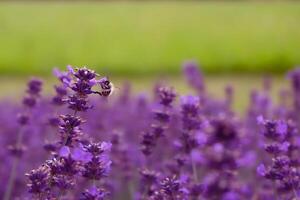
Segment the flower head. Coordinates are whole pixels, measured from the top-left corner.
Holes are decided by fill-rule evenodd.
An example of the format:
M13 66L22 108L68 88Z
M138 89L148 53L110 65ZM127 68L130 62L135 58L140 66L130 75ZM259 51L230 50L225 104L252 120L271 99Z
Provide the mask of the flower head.
M49 181L50 176L50 172L48 167L46 166L42 166L35 170L33 170L27 174L26 175L30 181L28 185L29 188L29 192L35 194L39 195L44 193L45 195L49 189L48 181Z
M171 104L174 100L176 96L176 95L172 88L166 87L162 87L158 88L158 95L160 104L162 104L162 105L167 107L171 105Z
M199 97L193 96L184 96L180 98L181 102L181 106L183 115L188 116L196 117L197 116L199 112L199 108L200 104Z
M34 78L33 78L28 82L28 86L27 93L31 95L39 96L40 93L42 89L42 85L43 83L40 79Z
M79 199L82 200L104 200L109 194L106 190L92 186L92 187L88 189L83 192Z

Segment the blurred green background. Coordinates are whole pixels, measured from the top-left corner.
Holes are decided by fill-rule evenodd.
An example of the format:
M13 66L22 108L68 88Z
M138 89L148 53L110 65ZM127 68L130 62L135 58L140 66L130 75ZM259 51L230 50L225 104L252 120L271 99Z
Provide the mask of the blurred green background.
M99 71L113 75L137 75L178 74L180 70L180 65L184 59L195 59L200 62L204 71L211 74L228 73L254 73L259 74L264 72L281 73L292 67L300 62L300 2L253 2L249 1L225 2L119 2L84 2L47 2L5 2L0 4L0 75L16 75L49 74L53 66L63 67L69 64L77 66L87 65Z
M143 91L150 92L155 80L162 80L167 81L182 93L190 92L183 79L180 75L182 61L189 59L196 59L206 75L207 84L211 92L219 96L223 96L223 89L227 83L234 85L238 96L235 106L239 108L246 108L249 91L254 88L261 87L261 81L264 74L274 74L274 92L287 85L287 81L282 77L285 72L300 63L300 2L294 1L270 1L266 2L248 1L153 1L132 1L94 2L20 1L14 2L8 1L0 3L0 83L1 97L13 97L23 94L26 80L31 76L43 76L46 80L46 91L52 91L51 85L55 82L50 77L53 67L65 68L67 64L78 66L86 65L103 75L108 75L118 87L122 89L122 82L128 80L132 83L134 91Z

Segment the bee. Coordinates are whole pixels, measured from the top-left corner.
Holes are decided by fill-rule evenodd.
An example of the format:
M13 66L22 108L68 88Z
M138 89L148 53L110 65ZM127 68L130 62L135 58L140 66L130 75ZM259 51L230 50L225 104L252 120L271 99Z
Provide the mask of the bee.
M101 90L95 93L99 94L101 96L107 97L113 94L113 93L115 89L115 88L112 82L110 81L109 80L109 79L105 77L106 78L102 78L99 82L101 89Z

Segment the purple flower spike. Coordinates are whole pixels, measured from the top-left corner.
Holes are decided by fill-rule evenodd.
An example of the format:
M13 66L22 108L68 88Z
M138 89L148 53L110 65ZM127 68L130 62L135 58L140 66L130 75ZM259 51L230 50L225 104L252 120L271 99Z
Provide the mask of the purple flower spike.
M64 72L53 70L59 81L53 88L54 96L42 96L43 82L35 78L28 82L24 97L20 101L20 105L16 105L15 101L0 101L0 161L0 199L32 199L39 200L70 199L93 200L129 199L142 200L246 200L250 199L269 200L279 199L286 200L300 199L300 68L290 73L291 86L282 88L279 101L273 101L273 91L267 79L261 87L252 91L247 112L234 112L232 104L235 96L231 86L223 86L225 94L218 99L206 89L201 71L194 61L184 63L184 71L191 88L196 90L196 94L180 96L173 88L159 84L155 86L154 95L149 94L145 95L130 92L129 86L121 86L121 91L111 96L114 89L112 82L106 77L101 77L94 71L85 67L68 67Z
M66 104L70 110L66 114L59 117L53 117L53 113L50 114L51 130L59 130L60 142L48 142L42 146L53 156L37 169L27 174L30 180L29 187L34 199L52 199L56 198L63 199L78 199L78 190L82 185L82 177L87 178L86 184L87 186L88 180L92 181L91 189L85 191L79 199L103 199L107 194L104 189L96 188L96 185L104 185L104 178L108 176L110 171L112 162L109 153L111 149L111 143L107 142L94 143L89 141L93 140L88 136L84 137L81 125L85 121L80 117L80 112L86 111L92 107L89 103L89 96L96 93L92 88L99 81L95 79L98 75L92 70L85 68L87 67L73 69L70 65L67 72L60 72L57 68L54 72L61 82L61 86L55 86L56 95L52 99L51 104L57 106ZM28 85L27 95L23 101L26 106L32 108L36 105L41 89L41 82L33 79ZM27 118L20 118L20 124L27 124ZM38 117L44 117L39 113ZM48 127L42 129L48 131ZM48 114L46 119L50 120ZM47 110L49 112L49 108L45 107ZM50 121L47 121L48 126Z
M203 93L205 89L204 80L201 72L198 65L195 61L186 61L183 65L183 70L189 84L194 88L195 88L198 93L201 94Z

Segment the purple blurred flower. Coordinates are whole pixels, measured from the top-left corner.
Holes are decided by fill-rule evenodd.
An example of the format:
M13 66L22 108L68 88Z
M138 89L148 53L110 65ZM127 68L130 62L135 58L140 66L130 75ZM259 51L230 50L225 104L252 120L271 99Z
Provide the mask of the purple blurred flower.
M186 61L183 65L183 70L189 84L194 88L195 88L198 93L201 94L204 92L205 88L203 77L198 65L195 61Z

